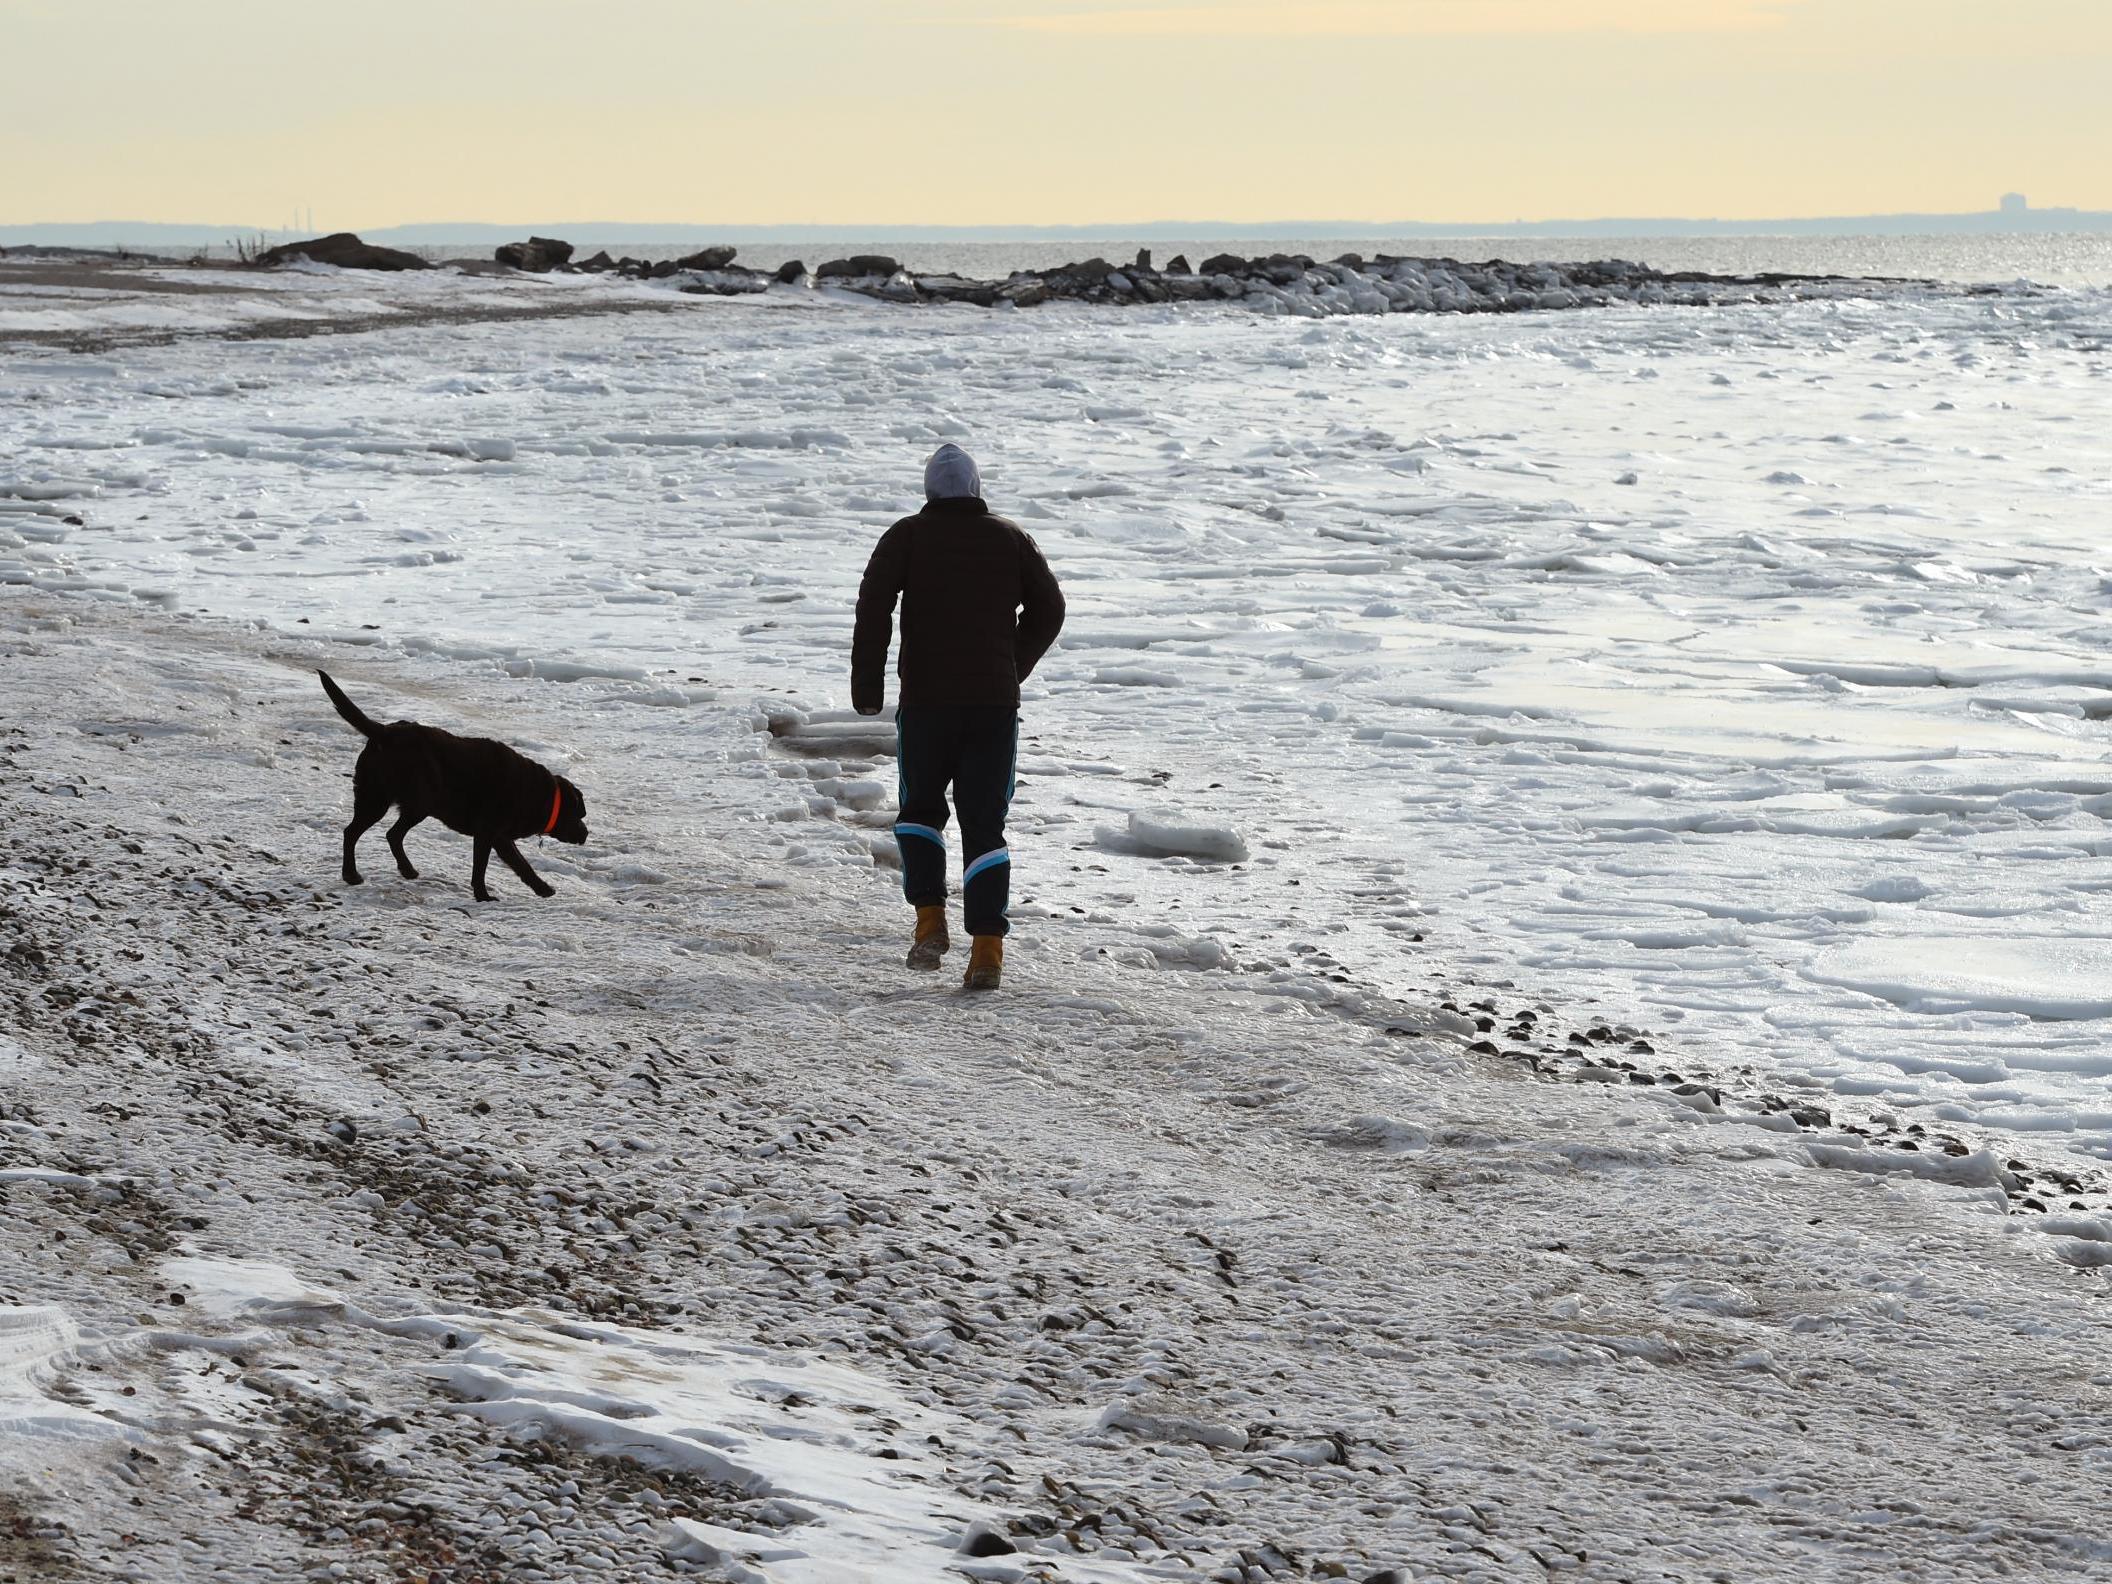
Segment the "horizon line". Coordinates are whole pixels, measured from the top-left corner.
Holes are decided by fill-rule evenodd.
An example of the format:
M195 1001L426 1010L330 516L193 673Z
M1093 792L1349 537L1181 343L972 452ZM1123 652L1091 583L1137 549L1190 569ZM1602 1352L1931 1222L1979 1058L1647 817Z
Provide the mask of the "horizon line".
M1146 233L1209 232L1223 235L1283 233L1295 228L1314 238L1347 239L1398 234L1474 237L1530 229L1560 235L1560 228L1632 228L1627 234L1648 235L1651 227L1741 228L1763 235L1771 228L1885 222L2040 221L2062 219L2112 222L2112 211L2069 205L2026 207L2010 208L1878 211L1855 214L1754 217L1694 215L1608 215L1473 221L1387 220L1328 218L1103 220L1086 222L789 221L593 220L580 218L524 222L457 219L414 220L345 228L126 219L0 222L0 232L106 231L129 228L147 231L319 234L338 228L377 233L458 230L463 232L559 230L740 232L756 238L799 233L809 237L880 238L888 235L1013 237L1141 237Z

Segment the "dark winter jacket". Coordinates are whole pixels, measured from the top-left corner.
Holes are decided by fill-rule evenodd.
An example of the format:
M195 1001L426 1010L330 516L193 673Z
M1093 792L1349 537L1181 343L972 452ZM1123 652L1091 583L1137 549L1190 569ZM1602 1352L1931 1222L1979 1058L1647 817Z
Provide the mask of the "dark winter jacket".
M870 714L883 706L885 666L898 594L902 603L899 703L907 706L978 705L1018 707L1021 682L1029 676L1061 630L1066 604L1056 581L1033 539L1014 523L992 514L979 498L933 501L918 514L896 523L879 542L866 570L858 598L852 662L853 706Z

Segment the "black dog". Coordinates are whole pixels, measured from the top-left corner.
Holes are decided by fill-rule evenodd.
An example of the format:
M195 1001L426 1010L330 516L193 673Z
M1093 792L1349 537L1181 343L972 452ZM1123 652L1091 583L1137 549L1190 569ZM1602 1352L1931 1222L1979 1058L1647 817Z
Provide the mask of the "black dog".
M326 673L317 674L339 714L369 740L354 769L354 814L344 833L342 878L349 885L363 882L353 855L357 840L395 805L402 815L386 836L402 877L413 880L419 875L404 852L403 837L429 816L474 840L473 893L480 902L492 900L486 886L487 863L494 850L532 891L547 898L554 890L536 874L514 843L522 837L545 834L574 845L587 841L583 796L577 787L495 740L459 737L440 729L406 721L381 726L358 709Z

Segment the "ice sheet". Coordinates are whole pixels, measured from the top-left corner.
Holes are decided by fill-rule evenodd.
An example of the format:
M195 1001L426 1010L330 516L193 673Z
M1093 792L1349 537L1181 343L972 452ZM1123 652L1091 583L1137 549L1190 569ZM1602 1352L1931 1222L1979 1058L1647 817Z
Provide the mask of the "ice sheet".
M495 663L513 674L709 684L731 709L759 696L837 769L779 806L813 866L886 864L883 808L853 786L888 785L887 741L842 714L851 595L871 541L915 500L920 459L943 438L977 451L993 502L1036 532L1071 593L1071 625L1028 691L1017 884L1038 906L1171 924L1256 968L1291 969L1317 940L1360 986L1402 991L1438 968L1597 997L1636 1025L1676 1025L1718 1062L1930 1106L1958 1102L1953 1079L1896 1061L2009 1013L1968 995L1947 1012L1917 1011L1810 969L1844 947L1909 954L1928 936L2101 937L2112 930L2112 689L2102 356L2112 294L2083 292L1467 318L1264 322L1235 310L902 311L872 304L706 303L674 316L121 350L96 360L34 352L7 361L0 477L84 518L0 516L0 579L254 617L282 629ZM2077 1017L2034 1024L1997 1057L2018 1105L2082 1120L2104 1112L2099 1000L2062 993ZM1204 887L1130 836L1132 816L1235 837L1248 860ZM292 301L353 286L306 278L271 288ZM2080 1124L2073 1147L2112 1156L2112 1130Z

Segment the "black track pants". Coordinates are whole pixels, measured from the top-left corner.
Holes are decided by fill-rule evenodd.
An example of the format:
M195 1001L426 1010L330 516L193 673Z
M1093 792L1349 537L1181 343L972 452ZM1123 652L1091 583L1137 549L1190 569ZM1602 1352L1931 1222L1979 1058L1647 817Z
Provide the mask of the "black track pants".
M1013 791L1018 728L1018 711L1008 707L905 707L898 709L899 814L894 830L901 850L905 896L915 907L943 903L946 898L946 850L944 832L949 816L948 788L959 814L964 860L963 886L965 921L969 935L1007 935L1010 858L1004 843L1004 825Z

